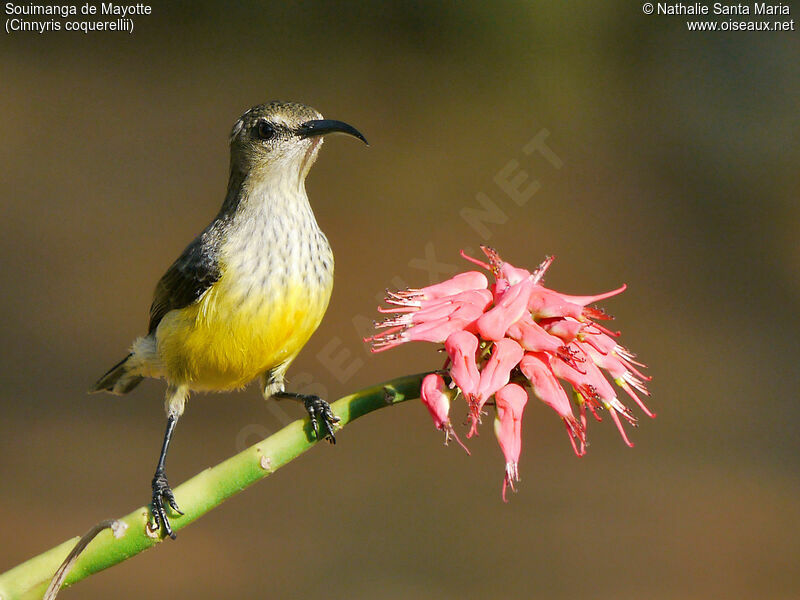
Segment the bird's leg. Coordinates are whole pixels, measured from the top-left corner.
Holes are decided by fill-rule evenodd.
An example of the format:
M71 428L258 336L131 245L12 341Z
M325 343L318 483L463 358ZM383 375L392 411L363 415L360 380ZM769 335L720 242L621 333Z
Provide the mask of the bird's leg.
M321 432L332 445L336 443L334 432L335 424L341 420L335 415L334 415L328 402L315 395L310 395L281 391L274 392L273 397L280 399L290 399L303 402L305 408L309 414L312 427L317 439L321 439Z
M166 407L167 411L167 425L159 458L152 482L152 502L151 511L153 518L155 531L159 531L163 523L165 533L174 540L176 536L171 527L166 512L165 501L178 515L183 515L178 506L171 488L167 480L165 472L165 462L171 439L179 418L183 412L186 398L186 390L182 388L176 388L169 386L167 393Z

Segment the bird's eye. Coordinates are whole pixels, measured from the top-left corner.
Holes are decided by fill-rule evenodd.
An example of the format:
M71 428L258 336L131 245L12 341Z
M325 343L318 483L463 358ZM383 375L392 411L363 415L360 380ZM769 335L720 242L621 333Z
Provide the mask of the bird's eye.
M260 140L268 140L272 138L275 134L275 129L269 122L265 121L259 121L257 128L257 134Z

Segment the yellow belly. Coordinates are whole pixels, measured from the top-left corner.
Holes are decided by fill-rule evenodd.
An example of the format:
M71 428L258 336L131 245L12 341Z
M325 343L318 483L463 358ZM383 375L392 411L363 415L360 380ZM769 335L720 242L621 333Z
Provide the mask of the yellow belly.
M241 285L233 285L223 277L196 303L188 307L168 313L159 325L156 336L158 353L164 365L166 378L175 383L188 383L193 390L226 390L242 387L260 375L294 358L317 328L327 307L331 289L311 288L298 282L285 284L281 289L243 290Z

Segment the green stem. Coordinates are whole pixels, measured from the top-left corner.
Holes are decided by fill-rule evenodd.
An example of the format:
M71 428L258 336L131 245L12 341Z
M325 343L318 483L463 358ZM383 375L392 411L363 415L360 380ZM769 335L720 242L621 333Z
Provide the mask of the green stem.
M293 422L268 438L254 445L214 467L206 469L173 490L184 515L169 516L174 530L180 530L230 497L269 475L316 444L308 418ZM153 537L148 528L149 507L143 506L118 520L125 525L116 529L117 533L127 525L118 539L109 528L101 532L85 549L69 572L64 585L68 586L97 572L117 564L161 542L161 536ZM74 537L0 575L0 600L41 599L53 574L78 541L80 537ZM340 399L331 406L333 411L340 419L340 427L371 411L409 399L418 398L423 373L399 378L358 392Z

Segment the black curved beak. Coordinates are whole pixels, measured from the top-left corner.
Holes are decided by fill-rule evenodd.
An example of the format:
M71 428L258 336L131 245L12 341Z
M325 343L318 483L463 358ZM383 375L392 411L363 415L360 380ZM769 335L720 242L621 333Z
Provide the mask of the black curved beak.
M350 135L359 139L367 145L369 145L365 137L356 129L352 126L339 120L321 119L323 120L312 120L306 122L299 126L298 134L302 137L314 137L336 132Z

